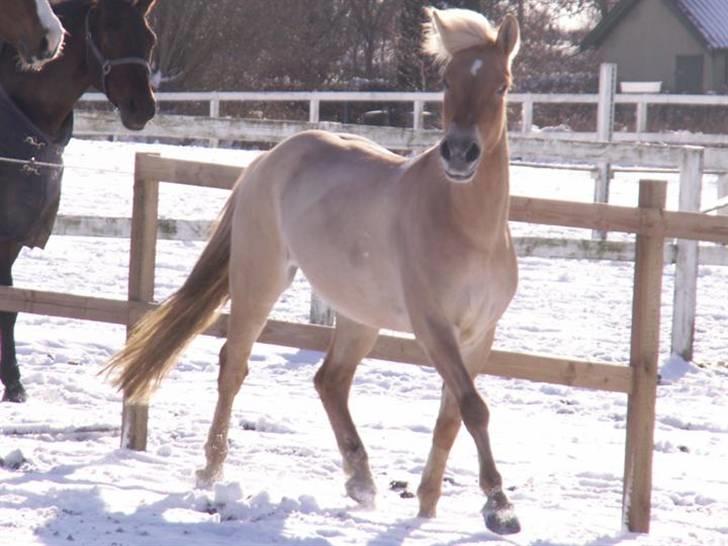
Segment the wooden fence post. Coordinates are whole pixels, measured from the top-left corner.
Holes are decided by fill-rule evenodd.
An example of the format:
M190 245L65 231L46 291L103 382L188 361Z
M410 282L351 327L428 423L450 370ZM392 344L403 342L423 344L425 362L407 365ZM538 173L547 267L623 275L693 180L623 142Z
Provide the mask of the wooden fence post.
M309 123L320 123L320 100L314 92L309 102Z
M152 302L154 297L154 286L157 230L158 224L158 203L159 181L143 178L138 167L140 153L135 160L134 190L131 232L128 298L130 302ZM148 404L132 404L125 401L123 409L122 424L121 447L141 451L146 449L147 438ZM140 318L134 312L130 312L127 325L127 335L131 330L134 324Z
M210 99L209 108L209 117L214 118L220 118L220 101L219 96L217 92L213 92L213 93ZM219 139L210 139L209 142L212 147L219 147Z
M717 184L717 200L728 198L728 173L722 173L718 175ZM716 214L721 215L728 215L728 204L718 209Z
M529 94L524 100L521 107L521 133L525 135L529 134L532 130L533 124L533 119L534 105L532 96Z
M642 134L647 132L648 126L648 103L644 101L639 101L636 106L636 124L635 131L637 134L636 136L637 140L642 140Z
M626 447L623 490L623 522L631 532L649 533L650 519L655 410L659 348L661 294L663 269L664 228L660 229L661 223L660 211L664 209L666 198L666 183L659 181L640 181L639 206L643 211L656 214L642 222L655 227L654 233L637 235L635 264L631 340L630 363L633 373L632 391L628 398Z
M690 240L678 240L676 248L675 282L673 300L673 307L671 353L678 355L688 362L693 359L693 346L694 330L697 302L697 286L699 251L698 242ZM686 147L681 151L680 177L679 210L683 212L699 212L700 210L704 164L704 149L697 147Z
M413 103L413 130L422 130L424 127L424 109L425 105L424 101L420 100L415 100Z
M599 94L597 117L597 140L601 142L611 142L613 138L617 73L617 65L613 63L602 63L600 67ZM597 166L594 193L594 203L609 203L609 188L611 177L611 165L607 162L599 162ZM592 239L606 240L608 232L601 230L592 230Z
M599 142L608 142L612 140L614 124L615 102L617 71L617 65L613 63L602 63L600 66L599 97L597 117L597 137Z
M322 325L333 326L335 318L335 311L314 292L311 290L310 310L309 319L310 323Z
M613 172L611 166L608 162L602 161L597 163L593 171L592 171L595 184L593 202L596 203L603 203L608 204L609 200L610 185ZM592 230L592 239L604 241L607 239L607 231L603 230Z

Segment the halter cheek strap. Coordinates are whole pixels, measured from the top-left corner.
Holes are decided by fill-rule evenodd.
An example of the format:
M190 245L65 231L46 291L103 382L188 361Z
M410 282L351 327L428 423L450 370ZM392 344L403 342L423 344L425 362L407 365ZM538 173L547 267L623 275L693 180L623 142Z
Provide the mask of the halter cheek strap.
M102 92L108 97L106 81L108 76L115 66L128 65L132 64L144 67L147 72L147 76L151 74L151 67L149 63L146 59L139 57L124 57L116 59L106 59L96 44L92 36L90 22L92 10L88 10L85 20L85 33L87 48L87 56L89 50L101 68L101 80Z

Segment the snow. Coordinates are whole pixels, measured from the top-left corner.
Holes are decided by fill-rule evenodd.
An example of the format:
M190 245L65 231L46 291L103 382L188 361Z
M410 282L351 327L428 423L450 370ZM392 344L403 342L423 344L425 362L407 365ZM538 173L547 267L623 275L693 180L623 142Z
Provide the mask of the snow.
M700 267L695 362L685 363L668 355L673 272L665 268L661 338L661 371L656 420L651 535L630 534L620 529L626 405L625 395L481 376L477 384L491 406L491 440L503 481L523 526L522 533L504 539L486 531L480 512L484 501L477 485L477 456L469 435L461 433L451 455L436 520L418 520L415 492L429 449L442 384L433 370L367 359L359 368L352 393L351 410L367 449L379 494L375 510L362 510L344 495L344 479L336 443L311 383L322 354L259 344L253 350L250 375L235 403L224 480L211 490L195 489L194 471L204 464L203 446L216 400L217 353L222 341L202 336L193 343L152 401L148 452L119 450L121 398L97 372L124 341L124 330L117 326L21 314L16 331L21 372L31 400L24 405L0 404L0 545L251 545L292 544L302 546L353 545L385 546L466 545L480 543L550 546L728 545L728 407L726 268ZM534 259L521 259L519 293L501 323L496 343L499 348L621 362L628 358L632 264ZM67 151L62 213L129 216L131 208L131 172L134 150L157 150L168 156L245 164L256 154L249 152L73 140ZM13 271L20 287L125 298L128 241L54 236L45 251L25 250ZM590 200L592 187L588 173L523 168L513 168L513 194ZM225 200L226 192L162 185L160 215L188 219L213 219ZM161 299L180 285L202 247L200 243L160 242L156 294ZM306 280L298 278L273 311L274 317L305 322L309 310ZM637 175L620 173L612 186L614 204L635 204ZM585 231L514 224L516 234L585 236ZM677 180L670 176L668 200L677 201ZM715 191L715 180L708 179L706 196Z

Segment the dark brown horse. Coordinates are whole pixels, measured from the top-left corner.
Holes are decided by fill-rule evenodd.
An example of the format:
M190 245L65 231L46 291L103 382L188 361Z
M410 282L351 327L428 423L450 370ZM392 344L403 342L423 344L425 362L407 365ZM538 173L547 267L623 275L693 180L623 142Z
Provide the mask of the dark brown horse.
M53 13L48 0L14 0L3 2L0 12L0 40L9 43L19 52L21 61L26 67L39 68L47 61L58 55L61 51L64 35L64 29L57 16Z
M90 86L102 90L120 113L121 120L128 129L139 130L155 115L155 101L149 80L149 58L156 39L145 18L158 0L66 0L53 5L68 34L63 54L38 71L26 70L18 60L18 52L9 45L0 52L0 285L12 286L11 268L22 247L43 247L49 237L59 205L62 152L71 135L74 104ZM17 313L0 312L0 378L5 388L3 401L22 402L26 400L16 359L14 329ZM32 164L18 164L15 160L35 160Z

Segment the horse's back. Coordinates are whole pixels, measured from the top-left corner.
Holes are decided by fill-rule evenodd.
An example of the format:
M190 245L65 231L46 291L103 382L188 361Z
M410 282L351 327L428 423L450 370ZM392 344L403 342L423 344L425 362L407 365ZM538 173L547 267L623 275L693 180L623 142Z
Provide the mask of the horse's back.
M339 134L322 131L305 131L284 141L270 151L251 168L252 176L246 176L243 183L241 205L246 198L255 201L249 205L256 207L269 198L273 201L282 222L282 229L297 230L314 211L317 217L332 215L339 217L352 218L376 214L381 221L391 208L391 204L395 194L399 191L398 184L403 172L403 167L407 160L364 138L353 135Z

